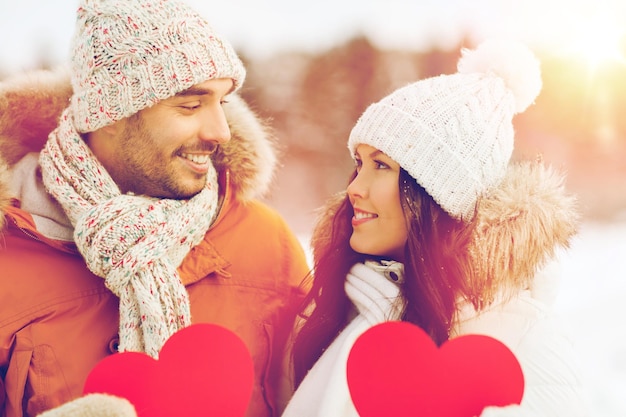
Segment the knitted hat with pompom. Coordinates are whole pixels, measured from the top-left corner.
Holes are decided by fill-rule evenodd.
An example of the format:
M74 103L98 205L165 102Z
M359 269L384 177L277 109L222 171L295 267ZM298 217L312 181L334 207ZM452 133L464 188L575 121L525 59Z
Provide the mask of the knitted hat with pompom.
M368 144L387 154L411 175L434 199L448 213L455 218L467 221L473 219L477 198L503 179L512 153L514 141L513 116L523 111L532 104L542 87L539 61L525 45L515 42L490 40L473 50L463 50L457 73L424 79L401 88L367 108L354 127L349 137L348 146L353 156L358 144Z
M230 44L216 34L207 21L181 0L81 0L77 14L76 29L71 48L73 96L71 100L70 108L75 127L80 132L93 131L128 116L204 81L217 78L232 78L237 89L244 82L245 72L243 65Z

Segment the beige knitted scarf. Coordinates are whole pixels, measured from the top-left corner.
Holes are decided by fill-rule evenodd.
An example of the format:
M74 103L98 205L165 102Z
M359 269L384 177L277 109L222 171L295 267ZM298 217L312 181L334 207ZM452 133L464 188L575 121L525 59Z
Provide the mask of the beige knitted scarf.
M119 327L120 351L142 351L156 358L164 342L175 332L191 323L188 295L177 273L177 268L191 248L201 242L216 214L218 202L217 174L212 166L206 186L199 194L188 200L159 199L121 193L118 187L76 131L66 109L57 129L51 133L40 157L44 184L49 193L59 201L74 227L74 239L90 270L96 275L105 279L106 286L119 297L120 323Z

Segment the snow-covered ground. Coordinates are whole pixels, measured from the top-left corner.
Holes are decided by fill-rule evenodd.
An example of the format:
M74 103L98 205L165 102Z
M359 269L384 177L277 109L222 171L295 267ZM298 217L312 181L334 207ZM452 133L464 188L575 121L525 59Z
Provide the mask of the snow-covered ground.
M589 222L583 224L570 249L560 254L562 278L555 306L568 327L580 360L580 365L587 391L590 411L589 417L626 417L626 217L624 220L611 223L601 223ZM304 246L308 248L308 236L300 238Z
M562 266L561 291L558 297L556 307L568 324L581 362L581 366L587 387L592 412L590 417L626 417L626 233L626 218L622 221L611 223L585 223L569 251L561 255Z

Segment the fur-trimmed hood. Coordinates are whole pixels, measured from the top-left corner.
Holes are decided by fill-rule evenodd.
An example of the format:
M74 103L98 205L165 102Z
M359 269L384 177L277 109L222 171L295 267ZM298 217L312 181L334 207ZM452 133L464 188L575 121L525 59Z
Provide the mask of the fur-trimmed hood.
M498 298L504 298L522 289L535 289L538 272L555 259L556 252L560 249L567 248L578 229L579 215L576 199L564 189L564 175L539 161L511 162L503 181L478 203L476 216L473 221L475 228L474 238L470 249L474 267L474 277L469 283L472 301L482 308ZM312 238L313 252L328 243L327 237L331 224L330 220L345 197L345 192L341 192L331 198L320 212L320 221Z
M8 184L8 168L17 162L28 152L37 152L41 150L49 134L56 126L59 116L68 104L72 91L68 71L61 68L51 71L44 70L29 72L0 82L0 211L9 204L10 198ZM269 190L277 163L277 153L276 142L269 127L257 116L239 96L233 94L224 108L231 131L232 140L220 147L214 158L214 163L218 171L229 170L231 183L236 199L247 200L265 195Z
M567 248L578 229L580 216L576 198L566 192L564 185L565 175L539 161L525 161L510 164L505 177L501 184L478 202L474 237L471 253L475 270L475 282L470 283L471 289L480 306L491 303L499 292L503 298L520 289L535 289L535 280L539 272L551 262L559 249Z

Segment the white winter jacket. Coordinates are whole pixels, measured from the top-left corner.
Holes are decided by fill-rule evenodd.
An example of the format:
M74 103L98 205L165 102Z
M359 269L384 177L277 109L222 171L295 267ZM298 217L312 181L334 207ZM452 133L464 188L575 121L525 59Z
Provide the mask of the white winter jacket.
M477 279L470 283L472 301L460 300L452 325L450 338L468 334L488 335L504 343L516 356L524 372L525 388L521 404L507 407L487 407L479 417L583 417L588 416L586 398L579 372L578 361L569 338L568 331L552 308L560 277L558 265L554 260L557 251L567 246L579 227L575 199L565 193L561 176L538 162L511 163L503 182L479 202L476 217L477 226L471 250ZM363 311L359 308L360 314L335 340L305 377L282 417L352 417L357 415L350 398L345 373L347 355L357 336L376 323L363 319ZM381 293L381 285L387 285L382 275L379 280L369 272L367 282L373 294ZM372 301L378 309L391 308L389 296ZM398 315L388 315L388 321Z
M531 290L524 290L508 301L498 301L482 311L477 313L470 303L463 305L451 334L451 338L468 334L481 334L493 337L504 343L515 355L521 365L525 381L524 395L520 406L501 409L493 408L485 411L480 417L587 417L587 405L578 365L578 360L564 325L549 305L542 300L535 298Z
M563 178L541 164L541 162L512 164L503 183L479 203L477 211L477 228L472 249L478 279L472 283L475 297L485 304L477 311L470 302L461 302L450 334L451 338L467 334L484 334L500 340L515 354L523 370L525 381L524 395L520 406L487 409L480 417L584 417L588 415L587 399L579 371L578 361L566 327L552 308L560 282L560 269L554 254L562 248L566 248L577 230L578 218L573 197L566 195L563 186Z

